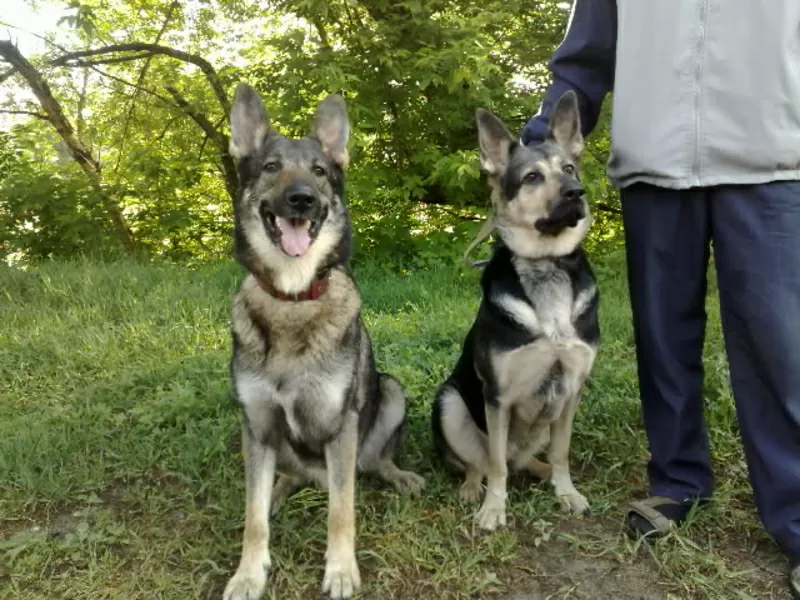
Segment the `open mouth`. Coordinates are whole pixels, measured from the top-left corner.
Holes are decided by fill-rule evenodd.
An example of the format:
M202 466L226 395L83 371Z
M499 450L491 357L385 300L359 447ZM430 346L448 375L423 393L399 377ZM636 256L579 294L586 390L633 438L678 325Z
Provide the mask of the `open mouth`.
M301 218L291 218L279 217L269 212L266 216L269 223L279 236L280 246L283 252L288 255L294 257L299 257L305 254L308 250L312 241L312 231L315 225L313 221Z

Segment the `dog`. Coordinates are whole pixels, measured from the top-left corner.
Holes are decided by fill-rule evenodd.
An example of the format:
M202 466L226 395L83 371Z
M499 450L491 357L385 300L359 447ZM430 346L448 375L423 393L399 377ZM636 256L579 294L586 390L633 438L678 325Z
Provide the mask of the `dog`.
M306 484L318 484L329 497L326 562L322 590L332 598L349 598L361 584L355 553L355 480L357 471L375 474L402 492L415 493L426 483L420 475L399 469L391 458L400 445L406 420L405 391L397 379L376 369L371 341L361 318L361 297L349 267L352 234L349 214L343 200L349 126L346 106L340 95L330 95L318 105L310 135L300 139L285 137L272 128L262 100L253 87L241 82L235 91L230 114L230 152L238 167L239 187L234 204L234 256L247 273L231 304L232 354L230 365L234 394L242 413L242 446L245 457L246 501L242 552L238 569L226 585L223 600L255 600L263 595L270 566L269 518L292 493Z
M598 318L599 295L593 271L582 245L592 219L579 177L578 162L584 146L576 94L569 90L555 104L544 142L525 147L510 135L500 118L481 108L476 111L481 166L491 189L493 214L476 242L496 228L497 233L492 254L482 273L480 305L453 370L436 392L431 410L434 447L444 463L465 475L458 494L463 502L480 501L484 476L487 481L484 500L476 516L480 528L490 531L506 525L506 493L508 466L517 471L526 471L543 480L550 479L556 496L566 511L589 514L589 502L572 484L568 461L573 422L585 380L591 372L600 341ZM547 446L549 465L535 458Z

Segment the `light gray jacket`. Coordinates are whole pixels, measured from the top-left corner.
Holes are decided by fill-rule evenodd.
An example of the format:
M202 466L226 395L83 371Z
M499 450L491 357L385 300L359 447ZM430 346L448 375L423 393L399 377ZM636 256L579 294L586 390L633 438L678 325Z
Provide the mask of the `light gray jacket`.
M566 34L549 63L554 79L537 114L522 129L522 143L543 139L550 110L562 92L573 88L579 95L584 135L596 126L604 96L613 90L613 107L608 174L613 184L622 188L638 181L676 189L699 186L758 183L800 178L800 0L574 0Z

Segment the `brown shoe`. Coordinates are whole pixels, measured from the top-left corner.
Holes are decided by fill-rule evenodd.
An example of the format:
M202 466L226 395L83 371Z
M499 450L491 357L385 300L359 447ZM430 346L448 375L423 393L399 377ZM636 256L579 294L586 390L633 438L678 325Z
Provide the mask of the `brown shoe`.
M643 500L631 502L628 509L627 522L627 532L630 537L635 539L641 537L649 539L664 537L673 529L683 523L691 509L692 505L687 503L681 503L668 498L657 496L652 496Z

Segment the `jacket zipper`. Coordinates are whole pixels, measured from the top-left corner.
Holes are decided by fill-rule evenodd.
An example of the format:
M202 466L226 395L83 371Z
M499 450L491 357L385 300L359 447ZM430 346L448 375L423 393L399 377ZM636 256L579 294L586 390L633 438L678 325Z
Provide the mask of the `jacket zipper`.
M696 53L694 91L694 123L695 127L694 136L694 157L692 167L692 178L695 184L699 185L700 179L700 148L701 128L700 117L701 83L705 50L705 40L707 21L709 0L701 0L701 9L699 22L699 32Z

